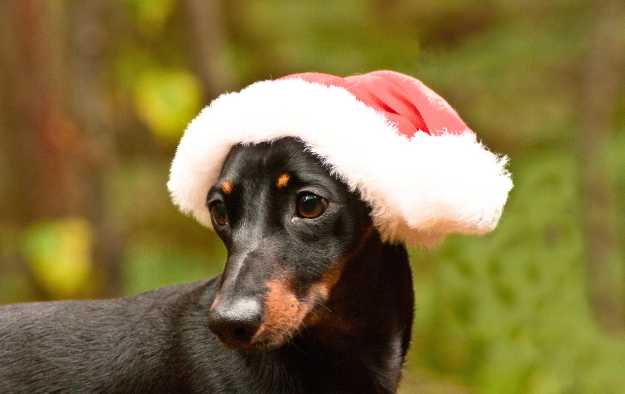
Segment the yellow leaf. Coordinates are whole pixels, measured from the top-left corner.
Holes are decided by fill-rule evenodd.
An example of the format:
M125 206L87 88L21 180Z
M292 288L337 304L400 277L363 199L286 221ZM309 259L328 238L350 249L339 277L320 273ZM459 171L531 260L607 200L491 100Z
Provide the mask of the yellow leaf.
M56 297L63 298L76 296L88 286L92 268L91 250L92 246L92 232L90 223L86 220L81 218L65 218L57 220L38 223L29 227L24 233L22 246L23 252L37 280L52 294Z
M166 70L149 70L139 76L134 87L134 99L138 116L158 138L166 142L173 143L177 142L187 124L199 110L201 99L201 94L198 81L193 75L187 72L176 70L172 71Z

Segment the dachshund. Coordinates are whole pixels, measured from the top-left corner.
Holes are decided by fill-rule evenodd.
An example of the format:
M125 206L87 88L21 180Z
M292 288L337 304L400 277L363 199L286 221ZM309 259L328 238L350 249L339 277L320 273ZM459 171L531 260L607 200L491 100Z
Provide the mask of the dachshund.
M371 220L371 207L335 175L296 138L288 137L268 142L233 146L224 162L219 178L206 194L206 209L210 212L212 225L228 252L223 272L213 279L163 288L135 296L108 300L28 303L0 307L0 393L395 393L410 342L413 317L413 290L408 255L404 245L385 242Z

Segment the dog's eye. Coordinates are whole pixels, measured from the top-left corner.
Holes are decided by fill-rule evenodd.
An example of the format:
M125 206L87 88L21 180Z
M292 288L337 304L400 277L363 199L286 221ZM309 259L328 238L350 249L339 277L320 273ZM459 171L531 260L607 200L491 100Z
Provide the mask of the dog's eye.
M225 204L221 201L216 201L211 203L209 209L214 222L220 226L224 226L228 223L228 219L227 210Z
M328 205L327 200L315 194L309 192L305 192L298 195L297 202L297 213L299 217L310 219L318 217L324 213Z

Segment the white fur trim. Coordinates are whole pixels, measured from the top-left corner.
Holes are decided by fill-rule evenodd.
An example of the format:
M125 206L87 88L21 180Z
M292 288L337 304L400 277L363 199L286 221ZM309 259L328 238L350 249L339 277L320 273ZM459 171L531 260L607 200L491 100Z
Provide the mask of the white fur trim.
M388 241L424 244L433 242L451 233L484 234L495 228L513 184L506 169L507 158L489 152L469 129L458 135L431 136L419 131L410 140L404 136L382 115L358 100L343 88L307 82L298 78L257 82L237 93L223 94L206 107L190 124L181 140L171 167L168 187L174 202L183 212L192 214L200 223L210 227L210 215L205 203L206 194L217 178L224 160L231 147L239 143L256 143L292 136L301 138L320 159L329 164L335 173L353 190L359 190L363 199L373 206L373 220L383 237Z

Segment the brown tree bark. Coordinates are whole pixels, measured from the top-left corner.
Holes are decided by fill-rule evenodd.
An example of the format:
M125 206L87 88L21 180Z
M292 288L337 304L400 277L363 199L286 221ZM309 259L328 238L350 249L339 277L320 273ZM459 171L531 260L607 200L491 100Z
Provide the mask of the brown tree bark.
M625 277L621 274L625 269L623 261L618 261L619 250L617 228L617 215L616 196L607 171L604 152L614 128L613 115L616 105L625 85L625 42L623 38L625 31L625 3L619 0L608 0L595 3L594 27L589 38L590 49L582 65L582 75L580 111L581 125L577 138L580 155L580 174L582 197L582 211L584 230L588 289L591 305L597 321L607 332L625 334Z
M1 216L19 230L35 222L59 217L76 216L87 218L93 226L95 244L94 259L107 281L103 295L119 294L121 243L110 221L102 187L105 173L116 161L111 136L114 129L110 109L106 105L108 94L104 85L105 51L104 43L109 42L104 25L106 8L111 3L103 0L79 2L70 7L64 2L43 2L32 0L10 0L2 3L0 15L4 38L0 48L3 64L1 97L5 104L0 112L4 138L3 147L12 166L9 183L14 189L7 193L6 213ZM52 297L33 275L16 245L10 255L14 256L12 266L19 267L30 281L38 299L46 299Z
M223 55L225 34L221 0L184 0L184 7L185 15L189 22L188 26L189 44L190 55L194 62L195 73L200 77L205 101L209 101L231 86L232 76L225 64Z
M3 74L2 98L4 103L2 113L6 154L12 167L11 190L7 197L9 201L7 212L2 217L13 225L18 231L34 221L73 214L82 208L83 190L76 187L79 177L76 164L84 142L81 133L67 110L66 92L67 80L63 33L64 18L62 4L29 0L3 2L1 15L3 28L11 39L5 39L2 46ZM32 278L32 286L38 298L45 299L51 296L35 279L21 259L16 245L13 254L16 266L27 271L26 276Z
M119 128L110 103L111 92L104 79L107 74L111 43L115 42L111 26L115 14L112 2L105 0L90 0L78 2L69 8L69 28L72 34L69 38L69 60L72 78L71 93L72 112L85 137L87 145L83 151L81 167L81 181L86 187L85 216L92 222L95 241L93 255L97 271L102 274L105 283L97 295L110 296L118 296L121 292L122 279L121 267L124 242L119 225L111 220L113 207L109 206L110 202L106 200L105 185L107 174L119 164L114 142L115 131Z
M10 49L12 53L5 58L10 62L4 71L10 87L11 96L8 100L10 108L8 116L13 139L16 171L20 176L15 179L19 189L20 200L16 208L21 212L17 217L27 222L35 218L65 215L69 214L73 207L80 206L82 190L75 188L77 177L75 161L83 145L82 137L67 109L66 92L67 80L63 33L63 15L58 4L27 0L7 2L5 18L15 39Z

